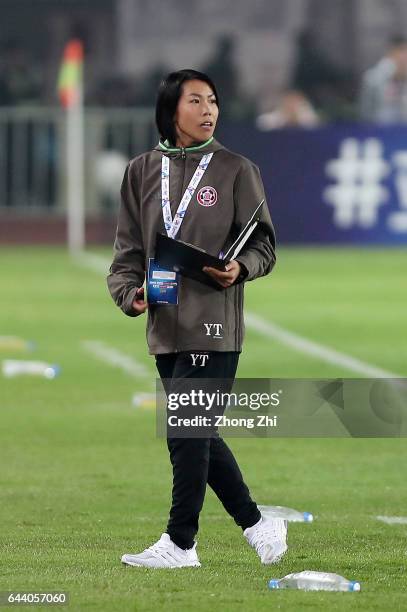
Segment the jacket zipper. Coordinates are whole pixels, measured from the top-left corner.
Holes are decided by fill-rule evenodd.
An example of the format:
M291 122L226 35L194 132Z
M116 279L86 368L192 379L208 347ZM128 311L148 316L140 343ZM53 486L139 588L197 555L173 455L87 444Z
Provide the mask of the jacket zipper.
M235 322L236 322L235 335L235 351L239 350L238 349L240 334L240 328L239 305L239 296L238 294L240 285L235 285L234 289L235 293L234 298Z
M179 279L178 304L176 311L176 341L175 352L177 353L179 352L177 343L178 335L178 326L179 314L181 291L182 280L180 274ZM186 153L185 148L181 148L181 158L184 162L183 173L181 184L181 190L178 205L183 195L183 191L185 179L186 167Z

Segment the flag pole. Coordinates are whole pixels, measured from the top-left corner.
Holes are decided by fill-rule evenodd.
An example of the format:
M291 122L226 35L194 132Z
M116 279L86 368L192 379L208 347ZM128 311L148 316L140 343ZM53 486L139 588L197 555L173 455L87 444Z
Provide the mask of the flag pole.
M83 46L80 40L72 40L66 45L58 81L58 89L62 105L66 110L65 114L66 140L66 189L67 211L67 234L69 251L74 254L82 251L85 245L85 217L84 194L84 116L83 83Z
M85 220L84 197L84 120L83 97L83 85L81 81L78 85L77 103L68 106L66 114L66 132L67 154L67 203L68 217L67 222L68 243L70 254L76 254L85 248Z

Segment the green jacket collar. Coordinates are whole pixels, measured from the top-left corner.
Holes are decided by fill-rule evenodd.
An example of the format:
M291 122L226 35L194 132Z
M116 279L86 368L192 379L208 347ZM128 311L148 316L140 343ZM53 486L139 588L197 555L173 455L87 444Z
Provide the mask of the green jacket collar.
M224 148L220 143L216 141L213 136L206 141L196 145L184 148L180 147L172 147L168 141L159 141L158 145L154 149L170 155L179 155L183 156L189 153L194 154L215 152L216 151Z
M198 145L187 147L174 147L170 146L170 144L167 139L165 142L159 141L159 148L168 152L183 152L181 151L189 152L198 151L204 148L213 142L214 138L213 135L211 138L204 142Z

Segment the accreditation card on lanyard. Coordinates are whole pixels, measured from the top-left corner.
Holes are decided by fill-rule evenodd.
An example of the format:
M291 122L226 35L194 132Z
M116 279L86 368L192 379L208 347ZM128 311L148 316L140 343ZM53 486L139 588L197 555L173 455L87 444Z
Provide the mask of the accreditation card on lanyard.
M169 183L170 175L170 159L163 154L162 158L161 173L161 201L164 224L168 237L175 238L179 231L191 200L197 187L202 179L214 153L203 155L186 189L173 220L172 216L170 202L170 187ZM178 304L178 296L179 274L169 270L164 270L156 265L153 258L149 258L147 285L148 302L152 304L171 305Z

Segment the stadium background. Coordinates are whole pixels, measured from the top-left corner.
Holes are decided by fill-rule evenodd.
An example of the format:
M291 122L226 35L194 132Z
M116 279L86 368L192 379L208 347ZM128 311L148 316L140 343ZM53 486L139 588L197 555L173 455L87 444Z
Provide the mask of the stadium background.
M239 371L241 377L333 378L407 375L406 245L403 148L407 127L362 124L357 111L361 74L384 54L389 37L407 32L405 2L285 0L200 4L176 2L106 1L36 2L2 0L0 99L0 226L2 283L0 359L33 359L59 364L62 373L53 380L29 376L0 378L1 470L0 590L69 591L71 609L128 610L207 610L216 605L222 610L303 609L402 609L405 598L406 525L379 523L375 516L406 516L405 479L406 450L404 439L231 439L257 502L290 506L314 512L313 525L290 525L289 554L277 568L262 568L212 493L208 490L198 539L203 569L172 574L127 571L117 562L123 551L143 549L158 537L165 525L171 479L165 444L155 436L153 401L155 371L145 345L144 318L126 319L113 305L104 283L112 252L119 185L125 161L155 143L152 105L157 82L167 70L187 65L211 71L224 101L218 137L226 145L254 159L261 166L279 239L278 264L270 277L246 285L247 333ZM74 36L82 39L85 47L85 166L86 250L70 254L67 247L67 208L65 111L58 106L56 84L64 45ZM303 569L333 571L363 582L360 595L267 592L267 579ZM274 109L283 92L300 84L316 108L322 124L313 129L292 128L265 132L256 128L256 116ZM341 189L350 185L354 192L351 217L335 219L334 210L343 210ZM304 30L312 40L317 79L307 63L302 68ZM348 174L337 174L333 162L346 158ZM362 213L367 192L373 194L367 218ZM10 337L34 342L35 349Z

